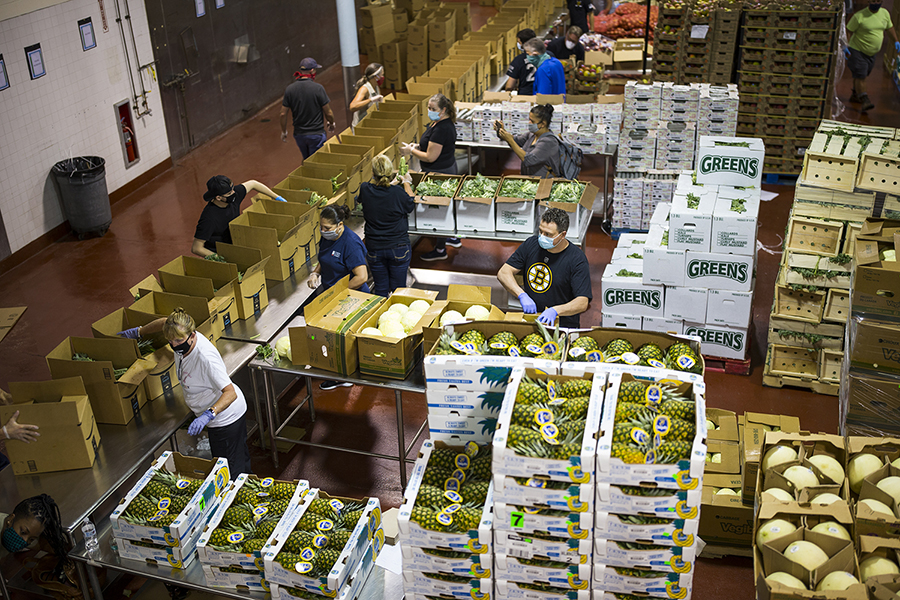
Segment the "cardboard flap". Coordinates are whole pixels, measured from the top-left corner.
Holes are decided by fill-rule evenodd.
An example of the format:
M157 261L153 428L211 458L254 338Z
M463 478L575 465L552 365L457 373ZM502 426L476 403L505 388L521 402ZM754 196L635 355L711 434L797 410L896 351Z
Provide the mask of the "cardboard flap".
M16 307L12 308L0 308L0 342L12 328L22 315L26 311L27 307Z
M465 302L491 304L491 290L490 286L478 286L454 284L448 285L447 297L448 301Z
M339 295L345 293L349 288L349 284L350 276L348 275L337 282L330 288L324 291L304 308L304 317L307 323L314 321L327 307L330 302Z
M157 364L153 361L142 358L134 362L122 376L116 382L127 385L139 385L148 375L152 371Z
M10 382L9 386L13 404L26 403L54 402L65 396L82 396L87 394L82 378L78 376L38 382Z
M461 201L471 203L475 203L485 205L489 205L493 203L493 198L485 198L469 197L465 197L457 196L454 200Z
M182 307L195 321L198 326L210 318L208 299L165 292L153 292L144 296L125 310L130 322L136 322L134 313L139 313L143 315L154 315L158 317L168 317L175 308Z
M299 327L289 327L288 332L291 344L291 360L294 365L303 366L310 364L308 348L308 336L304 325Z
M109 315L98 320L91 325L92 333L94 337L117 337L117 333L131 327L124 308L120 308Z
M144 294L141 292L152 291L163 292L164 290L155 276L151 274L140 282L129 288L129 290L133 298L138 298Z
M39 401L30 400L0 407L0 418L5 424L17 410L19 414L17 420L21 423L37 424L43 431L42 435L47 437L43 440L37 441L52 441L52 431L48 433L46 428L80 426L86 419L90 421L93 417L88 396L84 394L78 395L65 395L57 397L46 397Z
M256 248L247 247L221 242L217 242L216 247L216 253L225 258L228 262L236 264L240 270L245 270L252 266L256 266L262 259L262 254L260 250Z
M438 292L413 288L397 288L391 295L395 295L427 300L433 301L438 297Z
M452 203L452 198L447 197L427 196L416 196L415 201L416 203L420 204L438 206L448 206Z

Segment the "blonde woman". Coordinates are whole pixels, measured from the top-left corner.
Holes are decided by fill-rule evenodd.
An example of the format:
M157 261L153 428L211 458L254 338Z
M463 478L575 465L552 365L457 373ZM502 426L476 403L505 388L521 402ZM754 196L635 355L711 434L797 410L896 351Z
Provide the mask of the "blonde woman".
M367 66L363 77L356 84L356 94L349 107L353 115L351 124L354 128L367 114L369 109L372 105L377 106L383 99L380 89L380 85L384 84L384 69L382 65L378 63L372 63Z
M396 184L393 164L385 155L378 155L372 161L373 181L361 184L358 201L362 204L365 221L365 242L368 264L374 280L375 294L386 297L397 288L406 286L411 253L410 239L408 233L408 216L415 208L412 196L411 179L408 174L401 179L402 187Z

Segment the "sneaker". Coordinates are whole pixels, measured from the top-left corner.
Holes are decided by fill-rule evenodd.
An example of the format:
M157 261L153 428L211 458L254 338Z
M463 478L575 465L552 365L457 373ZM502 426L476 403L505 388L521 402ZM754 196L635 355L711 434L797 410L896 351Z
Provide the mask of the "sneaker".
M852 92L850 96L849 101L851 103L860 103L860 97L855 93L857 92Z
M860 96L860 101L862 104L861 109L860 109L863 114L875 107L874 103L871 101L867 95Z
M447 254L446 250L443 251L433 250L432 251L424 254L420 256L421 260L428 262L446 260L447 258Z
M454 238L446 238L445 245L451 247L456 248L460 248L462 244L460 238L452 237Z
M327 391L339 388L340 387L352 387L354 384L347 382L343 382L331 380L325 380L320 383L320 390Z

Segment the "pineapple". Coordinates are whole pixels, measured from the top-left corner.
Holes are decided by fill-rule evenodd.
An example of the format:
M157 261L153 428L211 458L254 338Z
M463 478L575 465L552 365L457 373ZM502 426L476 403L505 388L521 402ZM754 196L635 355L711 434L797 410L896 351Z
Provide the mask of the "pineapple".
M423 483L435 486L443 489L446 481L452 474L452 470L435 469L427 468L423 474Z
M674 464L681 460L688 459L691 453L692 447L691 442L687 441L664 441L657 449L656 463L661 464Z
M289 535L284 545L284 550L293 554L300 554L305 547L313 547L313 541L316 534L306 531L292 531Z
M544 341L541 335L533 333L524 337L519 344L524 356L535 357L543 353L539 349L542 345Z
M433 447L428 464L429 469L434 468L452 471L456 469L456 458L460 452L449 448L437 447Z
M618 402L639 403L644 404L646 400L646 386L644 383L637 381L631 381L625 382L623 381L620 386L618 394Z
M254 523L253 506L248 504L234 504L225 511L222 521L224 525L234 528L243 527L252 527Z
M423 484L419 488L416 500L416 505L436 508L440 509L450 502L444 496L443 489L431 485Z
M190 500L190 498L186 496L175 496L170 498L170 503L168 508L169 514L178 515L186 508Z
M261 522L254 532L254 537L257 539L267 540L273 533L279 521L275 519L265 521Z
M295 571L295 565L300 562L304 562L302 557L300 555L287 552L281 552L276 556L275 561L288 571Z
M644 403L620 402L616 406L615 418L616 422L624 422L634 420L645 420L651 416L650 410Z
M492 473L492 458L490 454L476 457L473 461L468 472L469 477L469 481L476 480L490 480Z
M453 342L458 341L455 333L452 334L445 331L441 335L438 342L434 350L434 355L459 355L463 353L453 347Z
M627 340L620 338L616 338L609 342L604 350L604 355L612 357L619 357L626 353L630 353L634 351L633 345Z
M176 478L172 476L175 481L173 484L173 494L186 496L190 498L203 486L203 480L190 478ZM182 484L186 481L187 485L183 487L179 487L178 484Z
M246 540L253 539L248 535L249 531L243 529L227 527L219 527L214 530L209 539L209 545L218 548L233 550L232 546L242 543ZM228 539L231 535L237 533L244 534L244 538L239 542L233 542Z
M592 382L585 379L573 379L571 380L563 381L557 385L557 391L559 396L570 398L585 396L590 396L592 388ZM588 340L593 338L584 338Z
M286 499L279 499L269 503L269 509L266 515L267 519L273 519L282 516L288 509L290 501Z
M577 440L579 445L583 436L585 426L585 422L582 420L580 421L569 421L559 424L559 434L561 439L568 439Z
M565 334L561 334L559 328L558 323L552 334L546 328L542 323L537 322L538 327L544 339L542 343L547 343L551 342L556 345L557 351L551 355L543 354L539 357L559 361L563 359L563 351L565 344Z
M661 414L691 422L695 422L695 402L678 399L677 396L673 399L667 399L660 403L659 412Z
M132 500L127 509L123 514L124 519L133 524L144 524L147 520L158 512L156 505L142 496L138 496Z
M304 530L311 531L315 530L318 523L322 520L329 518L324 515L319 514L307 509L297 524L297 528Z
M241 549L242 553L249 554L261 551L266 544L266 539L255 538L251 538L245 542Z
M550 407L545 404L534 404L518 403L514 405L511 421L512 424L524 427L534 427L539 425L535 419L539 411L549 411L553 417L549 420L555 423L559 420L556 412Z
M339 529L333 531L328 534L328 547L332 548L339 551L343 549L349 541L352 532L346 529Z
M471 343L477 348L481 348L486 342L485 336L479 331L475 329L472 329L462 334L459 338L459 342L465 344Z
M582 335L573 342L572 345L573 348L579 348L584 349L586 353L594 351L599 350L599 345L597 341L593 338L587 335Z
M438 512L433 509L419 506L414 506L411 515L411 519L425 529L437 531L446 531L447 529L437 521L437 516Z
M548 403L550 399L544 382L537 382L525 376L522 380L517 391L516 400L517 403L532 404L544 404Z
M509 355L509 348L516 346L518 343L518 339L511 332L506 331L493 335L488 341L488 353L492 355Z
M454 516L454 524L460 529L465 531L477 529L481 521L482 511L476 508L462 507Z
M641 358L644 363L649 364L650 360L658 361L662 363L665 359L665 354L657 344L651 343L647 343L638 348L636 354Z
M572 397L567 400L561 405L555 408L558 413L571 419L582 420L586 418L590 402L590 396L580 396L578 397Z
M344 512L340 524L346 528L353 529L362 517L364 510L349 510Z
M490 482L488 481L478 481L471 483L467 483L461 487L459 492L463 499L464 503L477 506L483 506L485 502Z
M341 551L340 549L325 548L317 552L313 560L314 566L323 573L329 573L339 558Z
M613 443L611 456L614 458L618 458L627 464L643 464L645 460L644 452L636 445L624 443Z
M142 493L157 500L157 501L171 496L171 487L160 481L155 479L151 479L147 484L142 491Z
M633 442L634 440L631 435L633 429L638 429L643 430L649 440L650 436L650 432L652 431L652 424L645 421L629 421L615 424L613 434L613 443L619 442L624 443Z
M235 503L243 505L249 505L251 509L261 502L257 491L255 491L250 483L253 480L247 479L245 483L238 491L235 497Z
M568 443L566 444L561 444L552 448L552 457L557 460L568 460L573 456L579 456L581 453L581 443Z
M296 484L285 482L275 482L269 489L270 498L277 500L290 500L293 496L296 490Z
M666 364L668 368L675 370L693 373L700 373L702 370L701 358L686 344L678 342L669 347L666 354ZM688 357L692 362L692 366L687 368L678 361L683 357Z
M669 430L665 437L665 440L670 441L685 441L692 440L696 434L696 427L693 423L677 418L670 418Z
M546 445L541 434L536 430L515 425L511 425L509 430L508 441L508 447L513 450L518 454L526 456L543 457L547 455Z

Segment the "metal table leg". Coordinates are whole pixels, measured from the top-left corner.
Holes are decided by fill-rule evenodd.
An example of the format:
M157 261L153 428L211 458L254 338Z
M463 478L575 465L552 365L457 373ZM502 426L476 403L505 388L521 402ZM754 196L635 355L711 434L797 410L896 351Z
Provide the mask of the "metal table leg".
M307 393L307 399L309 406L310 417L312 421L315 421L315 412L313 400L312 387L312 379L310 376L306 376L305 378Z
M611 234L611 227L608 215L608 204L610 195L608 189L609 170L610 160L610 156L608 153L604 155L604 176L603 199L603 213L601 221L601 230L608 234Z
M466 149L467 154L468 174L472 176L472 151L471 146L467 146Z
M270 378L269 373L263 369L263 383L265 391L265 397L267 406L269 435L273 462L275 468L278 468L278 452L275 439L276 435L275 413L276 407L274 405L276 401L271 391Z
M397 414L398 436L399 452L398 456L400 468L401 489L405 492L407 484L406 459L406 451L402 401L402 392L395 389L395 401Z
M6 600L11 600L11 597L7 587L5 577L0 572L0 595Z
M263 432L264 424L262 417L262 413L259 398L257 377L256 370L251 368L250 371L251 381L251 385L253 389L253 396L255 415L259 430L259 437L260 447L264 452L266 449L266 445L264 431Z
M95 567L91 564L86 565L87 576L94 594L94 600L103 600L103 591L98 578Z

